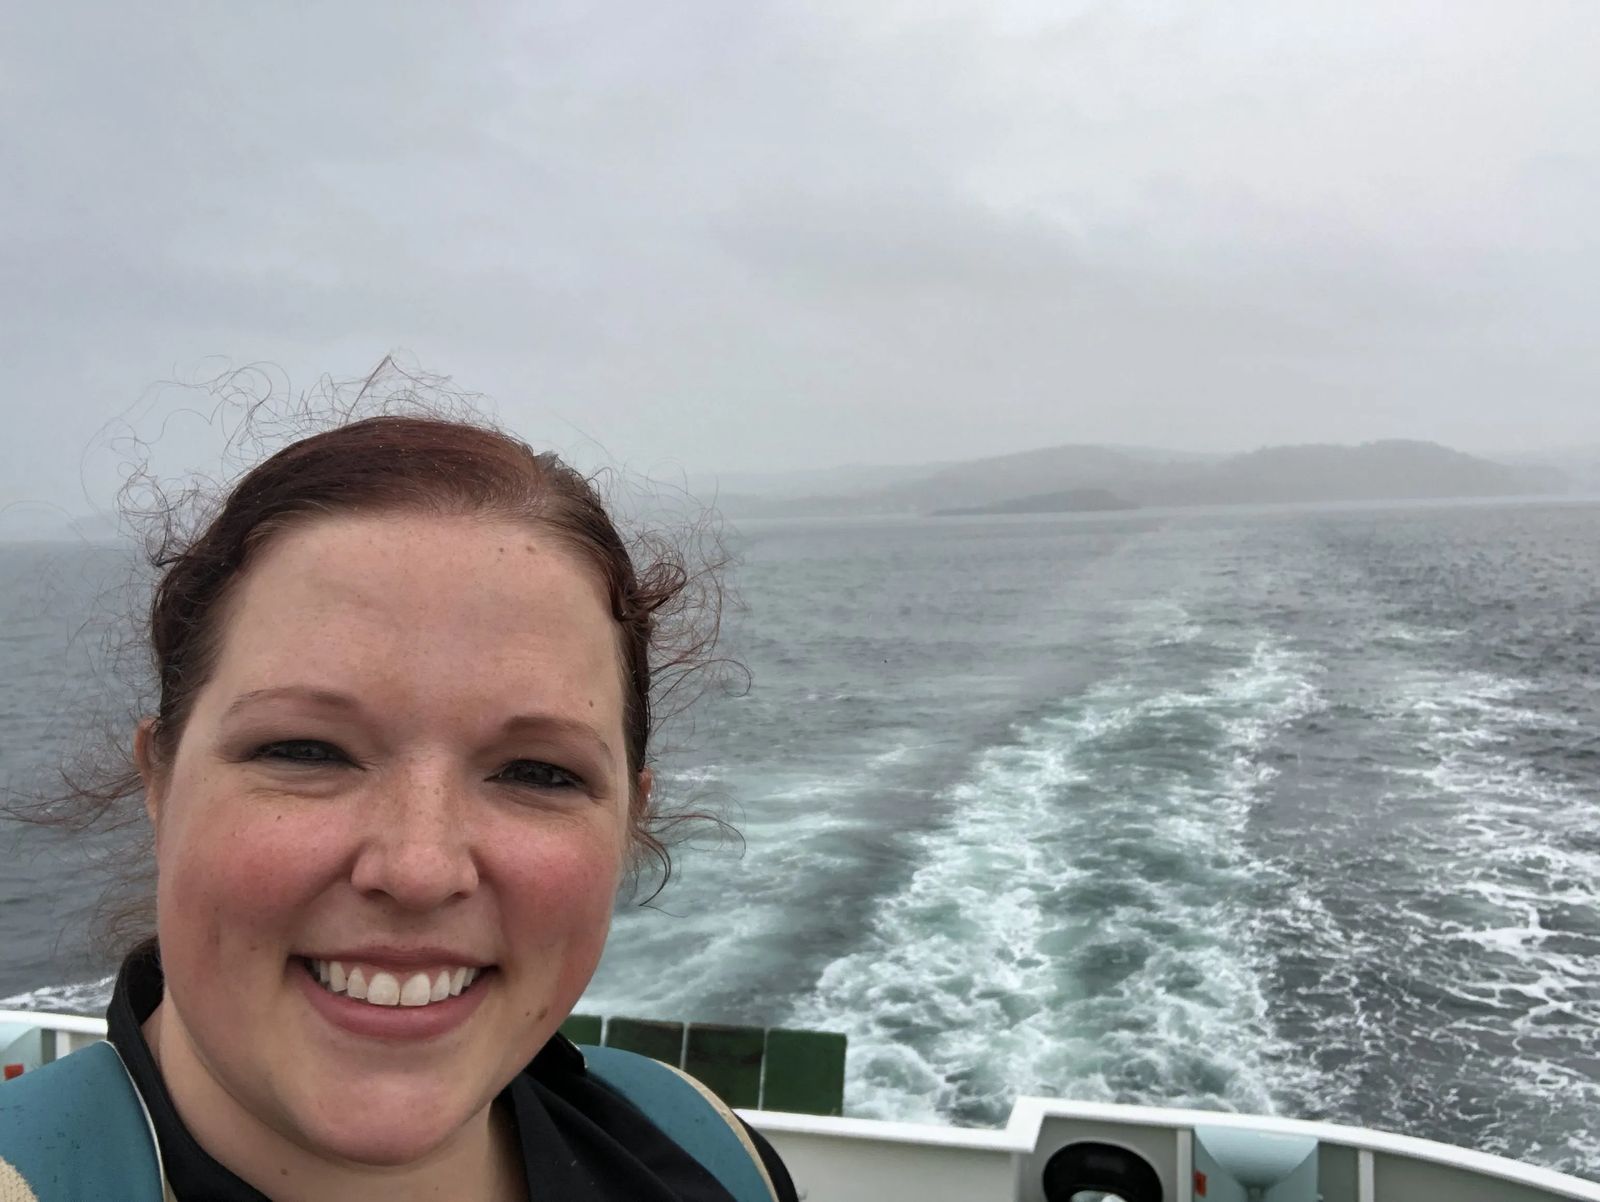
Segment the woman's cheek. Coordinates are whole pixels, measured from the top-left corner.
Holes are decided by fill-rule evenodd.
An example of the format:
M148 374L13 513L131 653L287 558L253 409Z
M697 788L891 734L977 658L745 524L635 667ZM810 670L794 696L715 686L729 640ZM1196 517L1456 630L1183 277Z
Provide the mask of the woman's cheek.
M300 816L246 805L220 807L190 826L161 871L174 877L173 900L186 907L201 905L230 912L233 923L270 925L276 915L318 893L337 873L346 840L334 813Z
M621 854L616 841L606 830L586 831L578 838L549 838L523 843L521 853L506 856L495 875L510 885L510 913L523 916L526 926L523 934L530 942L541 943L588 935L599 941L604 939L621 875ZM518 845L509 840L499 846L509 849Z

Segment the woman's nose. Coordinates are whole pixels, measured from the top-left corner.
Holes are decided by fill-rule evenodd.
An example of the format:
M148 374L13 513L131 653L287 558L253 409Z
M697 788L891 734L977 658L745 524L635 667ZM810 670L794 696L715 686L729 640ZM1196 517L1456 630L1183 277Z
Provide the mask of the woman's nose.
M470 895L478 885L478 871L469 818L459 791L439 774L418 773L386 782L384 798L375 801L352 871L351 884L365 895L384 895L408 910L434 909L454 898Z

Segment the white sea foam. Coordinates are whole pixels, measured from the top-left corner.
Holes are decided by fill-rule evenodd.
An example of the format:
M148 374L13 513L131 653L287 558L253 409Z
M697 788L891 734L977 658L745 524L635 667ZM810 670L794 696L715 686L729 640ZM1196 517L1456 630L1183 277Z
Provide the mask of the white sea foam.
M47 986L20 994L0 998L0 1009L48 1011L99 1016L103 1014L110 1001L114 977L108 976L96 980Z
M1193 690L1156 689L1142 652L1193 635L1186 613L1169 606L1167 624L1136 615L1124 673L978 755L951 794L951 822L918 840L917 869L902 890L883 901L862 948L831 963L793 1017L797 1023L845 1031L852 1038L847 1105L852 1113L908 1119L997 1120L1023 1092L1271 1110L1270 1025L1243 891L1258 868L1243 844L1244 822L1272 773L1258 754L1283 724L1319 703L1308 664L1281 646L1262 640Z

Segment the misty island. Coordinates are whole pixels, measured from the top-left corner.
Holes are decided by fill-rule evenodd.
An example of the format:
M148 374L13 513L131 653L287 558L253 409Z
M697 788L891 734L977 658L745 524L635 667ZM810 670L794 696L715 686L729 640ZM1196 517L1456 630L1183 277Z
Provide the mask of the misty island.
M926 516L1111 512L1138 508L1463 499L1570 494L1584 483L1545 463L1502 464L1425 441L1387 440L1351 446L1323 444L1269 447L1234 455L1206 455L1140 448L1070 445L960 462L917 466L843 468L778 476L732 478L717 504L733 517Z
M1037 514L1087 512L1107 512L1134 509L1139 507L1104 488L1081 488L1018 497L980 506L935 509L930 516L965 516L999 514Z

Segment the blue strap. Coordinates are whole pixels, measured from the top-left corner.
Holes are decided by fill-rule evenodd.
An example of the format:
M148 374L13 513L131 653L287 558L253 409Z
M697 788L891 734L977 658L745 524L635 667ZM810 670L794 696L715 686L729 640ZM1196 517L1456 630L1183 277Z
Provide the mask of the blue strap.
M79 1199L117 1199L129 1202L162 1202L163 1192L158 1161L142 1104L115 1050L108 1043L97 1043L0 1085L0 1158L18 1172L40 1202L74 1202Z
M749 1147L722 1112L687 1079L652 1058L614 1048L580 1045L590 1074L630 1102L669 1138L679 1145L719 1181L737 1202L773 1202L773 1195Z

